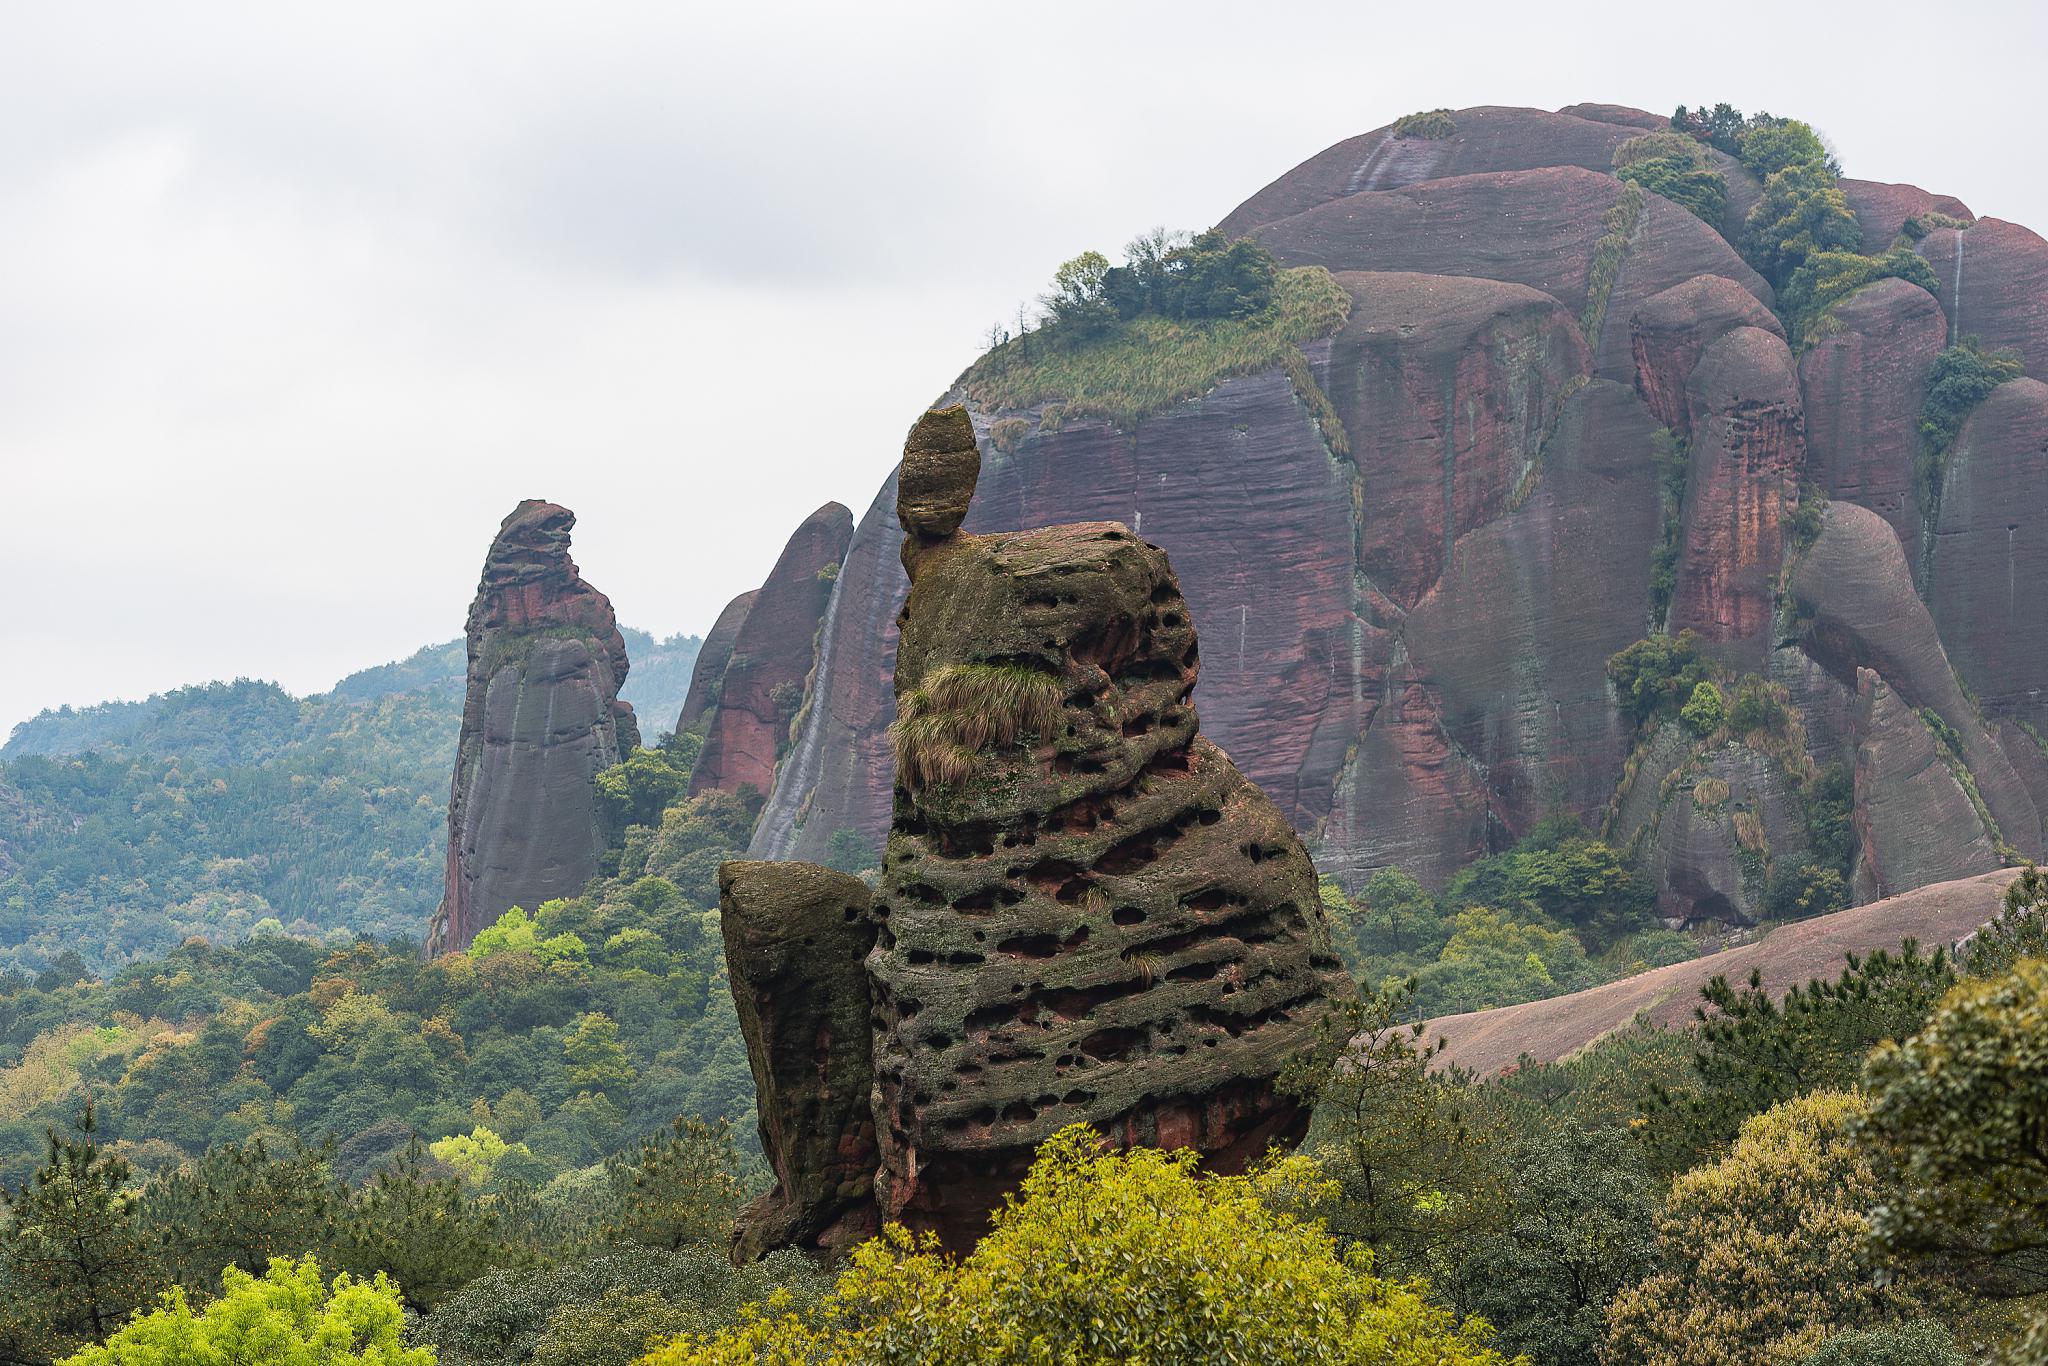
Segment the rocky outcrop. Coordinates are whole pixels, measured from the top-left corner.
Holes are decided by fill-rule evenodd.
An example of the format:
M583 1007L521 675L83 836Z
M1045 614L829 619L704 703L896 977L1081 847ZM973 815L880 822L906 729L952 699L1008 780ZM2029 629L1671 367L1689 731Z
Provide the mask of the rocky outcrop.
M1912 536L1920 502L1911 494L1925 362L1954 283L1934 306L1903 282L1880 282L1835 306L1830 330L1797 364L1763 283L1729 244L1758 185L1722 156L1731 212L1721 234L1653 193L1636 197L1606 171L1616 145L1659 122L1641 111L1585 105L1558 112L1478 109L1407 125L1412 137L1383 129L1314 157L1240 206L1223 225L1268 244L1286 266L1327 266L1351 298L1348 322L1262 371L1236 375L1119 428L1048 401L983 410L960 388L984 466L966 532L1115 519L1170 552L1207 640L1198 699L1205 729L1275 801L1327 870L1354 886L1392 863L1437 886L1467 860L1508 847L1553 807L1605 823L1638 739L1604 678L1605 657L1655 630L1696 628L1731 674L1762 673L1788 687L1816 764L1854 762L1855 673L1817 660L1780 601L1801 481L1880 512L1887 536ZM840 829L877 841L889 819L891 679L902 593L893 482L861 518L819 646L821 663L753 845L754 856L820 857ZM2029 526L1999 505L2033 506L2025 428L1989 403L1950 461L1952 552L1874 572L1924 580L1941 640L1993 728L1948 721L1974 756L1967 767L1993 810L2008 773L2041 809L2004 733L2029 717L2044 632L2003 586L2026 581ZM1871 233L1962 206L1891 187L1848 186ZM1982 311L1976 255L1999 237L1988 221L1966 233L1963 304ZM1663 425L1687 444L1684 500L1665 498ZM2018 319L2022 277L2007 269L2002 308ZM1923 248L1939 273L1953 261L1933 228Z
M674 728L677 733L701 731L700 723L716 705L724 674L734 651L736 639L760 590L754 589L738 595L728 603L704 638L692 674L682 710Z
M1927 609L1914 592L1901 545L1875 513L1851 504L1830 504L1815 544L1798 561L1789 583L1801 625L1802 648L1847 685L1854 685L1859 670L1873 670L1909 709L1937 715L1953 739L1948 742L1965 765L2005 843L2032 858L2042 854L2042 820L2034 800L2009 759L2006 748L1986 729L1958 681Z
M1306 1127L1307 1110L1274 1089L1281 1067L1310 1048L1328 996L1348 990L1348 979L1331 952L1308 856L1275 805L1200 734L1190 696L1198 670L1195 628L1165 555L1118 523L1086 523L980 536L943 535L952 518L928 516L907 458L900 513L911 580L897 662L897 808L876 912L884 922L870 964L876 998L875 1087L881 1214L965 1247L984 1230L987 1213L1022 1176L1037 1144L1062 1125L1086 1120L1116 1143L1196 1148L1213 1168L1234 1171ZM932 415L911 438L914 452L932 427L963 428L959 410ZM972 489L972 471L955 459L943 483Z
M1874 182L1844 177L1837 182L1861 228L1861 249L1867 253L1882 254L1910 218L1931 214L1967 220L1975 217L1963 202L1951 196L1933 194L1914 185Z
M1783 327L1765 304L1735 281L1723 275L1700 275L1647 297L1634 310L1630 320L1633 383L1657 421L1683 438L1692 434L1688 381L1706 348L1739 327L1759 328L1784 338Z
M1687 385L1692 437L1678 578L1667 624L1673 633L1692 629L1731 666L1759 669L1768 651L1775 583L1785 548L1783 521L1794 503L1804 458L1801 401L1796 368L1783 338L1763 329L1741 326L1705 349Z
M446 887L429 933L432 952L464 950L478 931L515 905L531 909L550 899L576 895L595 872L606 841L595 790L595 776L639 744L632 708L617 697L628 668L625 646L608 599L581 578L568 552L574 513L551 503L528 499L505 518L487 556L467 625L467 690L450 803Z
M1939 283L1938 296L1947 314L1951 340L1976 336L1986 347L2014 349L2022 355L2028 376L2048 381L2048 254L2048 241L2021 225L1984 217L1965 229L1943 228L1927 234L1917 248L1933 267Z
M1808 476L1834 499L1856 503L1876 513L1892 526L1905 550L1909 569L1920 553L1921 525L1917 468L1921 444L1919 420L1932 367L1946 343L1947 323L1939 304L1924 290L1904 280L1887 279L1862 288L1833 307L1831 328L1800 359L1800 382L1806 414Z
M2000 385L1972 414L1948 451L1927 576L1929 606L1953 661L1988 714L2048 728L2048 595L2040 590L2048 574L2048 448L2048 384L2027 377Z
M692 775L691 795L713 790L736 792L747 785L765 795L773 786L777 766L789 742L790 723L802 707L807 679L813 670L815 641L853 532L851 512L834 501L813 512L793 533L765 583L745 609L718 677L716 704L702 720L704 743ZM699 674L692 679L693 696L706 666L700 657Z
M1352 988L1330 945L1311 862L1279 809L1200 733L1191 699L1199 662L1194 624L1164 553L1114 521L962 536L981 460L966 411L930 412L910 435L899 479L900 556L911 580L896 663L895 815L879 892L870 906L862 884L802 863L727 863L720 875L733 986L762 1100L762 1136L779 1184L743 1218L739 1252L790 1244L832 1250L879 1218L934 1232L952 1250L970 1246L1044 1138L1067 1123L1086 1120L1116 1144L1195 1148L1214 1170L1235 1171L1306 1129L1307 1109L1275 1086L1283 1068L1313 1047L1328 999ZM867 1116L850 1102L863 1062L852 1021L871 1027L872 1088Z
M1880 950L1897 953L1904 940L1913 939L1925 950L1956 945L1998 915L2014 870L2001 870L1926 886L1870 904L1778 927L1759 940L1583 991L1524 1004L1433 1019L1425 1025L1424 1044L1444 1044L1433 1065L1468 1069L1484 1078L1512 1069L1524 1056L1537 1064L1558 1061L1639 1019L1666 1029L1685 1028L1700 1003L1700 990L1716 977L1743 984L1754 970L1762 975L1762 986L1776 998L1816 978L1837 978L1849 953L1864 958Z
M1859 900L1996 869L2002 863L1991 834L1927 723L1874 670L1860 669L1857 674L1856 828L1860 842L1856 867Z
M773 1189L742 1209L735 1226L735 1256L748 1262L775 1248L794 1247L835 1257L877 1231L873 1187L877 1156L871 1101L870 991L865 962L877 936L870 891L859 879L805 863L727 862L719 870L721 918L728 972L754 1080L762 1151L776 1180Z

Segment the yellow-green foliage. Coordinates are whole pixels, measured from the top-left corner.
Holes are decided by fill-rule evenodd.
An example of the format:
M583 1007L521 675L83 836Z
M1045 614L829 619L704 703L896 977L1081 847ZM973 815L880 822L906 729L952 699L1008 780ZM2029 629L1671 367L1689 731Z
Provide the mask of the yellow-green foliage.
M1192 1151L1107 1153L1092 1130L1074 1125L1046 1141L1020 1195L997 1214L995 1230L958 1263L897 1228L857 1249L831 1297L813 1314L790 1313L775 1305L722 1334L684 1336L644 1358L641 1366L858 1366L919 1362L963 1366L1258 1363L1313 1362L1341 1366L1503 1366L1483 1321L1458 1319L1424 1298L1422 1285L1381 1279L1361 1246L1342 1253L1326 1230L1292 1212L1326 1191L1311 1160L1282 1158L1242 1177L1203 1177Z
M1667 129L1648 132L1628 139L1615 148L1610 164L1617 170L1654 160L1677 160L1691 166L1710 165L1703 145L1688 135Z
M1100 337L1069 341L1045 334L1028 334L995 348L969 369L962 383L967 394L985 410L1020 409L1042 404L1061 406L1057 417L1047 412L1045 430L1091 416L1127 427L1149 414L1200 395L1224 379L1274 368L1299 344L1331 334L1346 321L1351 298L1320 266L1281 271L1272 307L1252 317L1173 320L1150 313L1111 324Z
M1642 211L1643 193L1638 186L1629 183L1609 209L1604 220L1605 233L1596 245L1589 269L1587 298L1580 318L1581 330L1589 346L1596 346L1611 293Z
M117 1058L131 1061L160 1043L172 1045L190 1040L160 1021L141 1022L129 1017L127 1022L96 1027L81 1023L60 1025L34 1037L15 1066L0 1069L0 1114L21 1115L81 1093L86 1068Z
M934 669L921 686L904 694L898 701L898 715L889 732L901 781L912 791L935 785L959 785L973 777L977 755L987 747L1008 748L1031 736L1049 736L1058 725L1062 714L1063 688L1058 679L1043 671L1019 665L950 664Z
M160 1308L138 1317L107 1340L64 1359L59 1366L207 1366L246 1362L274 1366L337 1366L358 1362L370 1366L435 1366L434 1350L403 1345L404 1320L399 1290L381 1271L370 1281L354 1281L344 1272L326 1286L315 1259L275 1258L262 1279L230 1266L223 1271L223 1293L195 1314L180 1287L168 1291Z
M1414 138L1436 140L1448 138L1456 134L1457 127L1450 110L1442 108L1408 114L1397 119L1392 126L1393 135L1400 138Z
M1618 1296L1609 1308L1607 1341L1600 1359L1609 1366L1777 1366L1798 1361L1830 1333L1877 1325L1914 1307L1897 1285L1880 1288L1865 1266L1870 1229L1864 1212L1883 1197L1872 1161L1852 1135L1864 1103L1854 1094L1823 1091L1783 1103L1748 1120L1725 1158L1686 1173L1674 1182L1658 1222L1654 1257L1660 1269Z
M1289 348L1281 355L1281 362L1297 395L1308 409L1332 454L1348 459L1352 453L1347 432L1336 409L1316 380L1307 358L1298 348Z

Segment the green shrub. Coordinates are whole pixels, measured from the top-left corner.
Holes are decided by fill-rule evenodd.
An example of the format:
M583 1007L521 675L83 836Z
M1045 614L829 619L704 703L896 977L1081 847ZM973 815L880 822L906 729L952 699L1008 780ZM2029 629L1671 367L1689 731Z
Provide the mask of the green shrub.
M1704 736L1711 734L1722 725L1725 714L1723 695L1717 685L1708 680L1702 680L1694 686L1692 693L1680 712L1681 719L1694 734Z
M1226 378L1277 368L1299 344L1333 334L1350 313L1350 296L1325 269L1310 267L1279 272L1269 308L1245 317L1174 318L1148 312L1123 320L1082 344L1054 345L1021 337L1003 344L978 360L963 378L964 391L987 411L1045 406L1040 429L1049 432L1070 421L1094 416L1128 428L1147 415L1204 393Z
M1778 296L1778 305L1796 342L1809 345L1819 340L1829 330L1833 306L1867 285L1888 278L1901 278L1934 294L1939 285L1928 261L1902 246L1877 257L1845 251L1818 251L1806 257L1796 268Z
M1676 710L1682 699L1689 699L1707 676L1707 663L1699 656L1697 636L1688 629L1676 637L1655 636L1642 640L1613 655L1607 662L1606 672L1626 713L1639 725L1662 710Z
M1411 113L1398 118L1391 127L1394 137L1436 140L1449 138L1456 134L1457 126L1448 108Z
M1698 218L1718 229L1726 213L1726 179L1718 170L1689 161L1668 157L1638 161L1617 169L1616 174L1620 179L1679 204Z
M1998 386L2023 374L2023 364L2016 353L2006 350L1985 350L1975 336L1965 336L1939 354L1931 372L1919 423L1922 445L1919 473L1923 511L1938 506L1948 450L1971 413Z
M1764 192L1745 220L1741 245L1746 260L1778 288L1786 287L1799 267L1816 252L1857 252L1861 245L1861 229L1831 171L1816 163L1794 163L1772 173L1765 183Z

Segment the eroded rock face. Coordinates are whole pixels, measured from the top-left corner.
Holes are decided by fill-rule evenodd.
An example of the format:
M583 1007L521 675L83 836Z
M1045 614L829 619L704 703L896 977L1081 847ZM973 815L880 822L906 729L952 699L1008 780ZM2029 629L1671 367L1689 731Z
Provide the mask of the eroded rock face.
M1915 185L1866 181L1844 177L1838 183L1861 228L1863 252L1881 255L1900 231L1907 219L1924 214L1936 214L1967 220L1974 216L1963 202L1951 196L1933 194Z
M2036 714L2048 627L2029 616L2029 537L2042 460L2017 388L1994 397L1952 454L1938 555L1919 563L1912 482L1924 361L1953 295L1967 312L1960 329L2013 341L2041 314L2027 234L1988 221L1967 230L1958 287L1952 231L1937 228L1921 247L1943 281L1938 305L1899 282L1880 282L1835 308L1836 330L1795 363L1765 285L1730 245L1759 186L1723 156L1730 212L1720 232L1652 194L1620 235L1628 194L1607 171L1615 146L1660 121L1629 109L1584 104L1561 111L1454 110L1449 138L1393 138L1388 128L1330 149L1275 181L1225 219L1293 264L1327 265L1352 298L1349 322L1272 370L1233 377L1122 430L1045 402L990 411L965 400L983 471L965 531L1114 519L1168 550L1206 637L1199 700L1205 733L1236 757L1332 871L1354 889L1391 863L1438 887L1469 859L1505 848L1558 806L1603 825L1638 737L1606 688L1604 657L1657 629L1696 626L1731 673L1763 672L1791 690L1817 764L1852 762L1855 683L1776 602L1794 548L1784 526L1803 480L1879 512L1905 563L1863 566L1910 599L1918 572L1947 652L1991 720L1982 737L1959 727L1987 802L2023 811L1995 793L2013 772L2038 811L2048 772L2003 737ZM755 855L820 857L838 829L878 841L889 822L891 679L903 593L893 481L867 511L848 554L803 721L754 840ZM1961 204L1904 187L1845 184L1874 251L1913 213L1960 213ZM1659 425L1690 441L1687 498L1666 514L1658 497ZM1666 544L1681 549L1671 609L1652 616L1665 598Z
M738 595L726 605L705 637L696 661L682 711L674 728L678 733L692 730L715 707L724 673L733 653L737 636L760 590L754 589Z
M1783 338L1759 328L1741 326L1704 350L1687 386L1692 437L1679 573L1668 620L1672 633L1692 629L1730 664L1756 670L1767 655L1776 581L1785 549L1783 521L1794 502L1804 455L1801 401L1796 368Z
M576 895L595 872L606 838L597 807L595 776L639 744L632 706L617 697L629 663L609 600L581 578L568 552L575 515L559 505L528 499L505 519L489 552L467 622L468 683L450 804L446 888L429 932L432 952L464 950L477 933L514 905L532 909L550 899Z
M1974 335L1987 347L2016 349L2025 361L2027 375L2048 381L2048 242L2026 227L1995 218L1985 218L1964 229L1941 229L1929 234L1917 248L1933 267L1939 283L1938 296L1948 317L1951 341Z
M816 510L794 531L766 582L746 608L718 677L717 701L704 720L704 743L692 776L691 795L715 789L732 793L747 785L764 794L773 787L777 765L788 743L790 723L802 706L806 681L813 668L815 641L853 531L851 511L833 501ZM691 693L709 665L701 654Z
M1194 1147L1217 1169L1234 1170L1305 1128L1307 1111L1274 1089L1279 1070L1310 1047L1327 998L1349 987L1321 919L1314 868L1279 809L1196 730L1196 632L1165 554L1116 522L932 540L905 549L913 576L897 659L899 765L895 818L876 912L883 924L870 965L876 997L875 1088L881 1214L965 1248L985 1229L987 1213L1023 1175L1035 1146L1062 1125L1086 1120L1118 1143Z
M1929 606L1956 665L1988 713L2048 728L2048 594L2040 590L2048 578L2048 519L2040 514L2048 504L2048 384L2025 377L1999 386L1970 417L1949 451L1927 573Z
M1834 499L1857 503L1886 519L1905 548L1909 569L1920 550L1921 523L1916 471L1921 441L1918 426L1930 372L1947 339L1947 323L1939 304L1924 290L1904 280L1888 279L1865 287L1834 307L1834 328L1800 358L1800 377L1805 409L1809 476Z
M1658 422L1683 438L1692 434L1688 382L1701 356L1707 348L1738 327L1759 328L1784 338L1783 325L1755 295L1724 275L1700 275L1650 296L1636 307L1630 321L1635 386Z
M1856 828L1860 843L1856 871L1860 900L1887 896L1903 890L1989 871L2002 862L1981 819L1942 755L1939 742L1919 715L1871 669L1859 669L1857 679Z
M775 1248L794 1247L835 1257L876 1232L873 1186L877 1157L871 1102L870 990L865 961L877 934L869 889L859 879L807 863L727 862L719 870L721 918L728 972L756 1086L756 1109L763 1152L775 1177L775 1187L742 1210L735 1226L735 1256L747 1262Z

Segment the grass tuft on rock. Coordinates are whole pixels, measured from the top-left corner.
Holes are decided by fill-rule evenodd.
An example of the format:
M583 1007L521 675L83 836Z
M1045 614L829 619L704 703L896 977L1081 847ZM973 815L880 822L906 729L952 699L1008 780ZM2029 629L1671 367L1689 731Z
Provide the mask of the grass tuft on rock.
M950 664L934 670L922 685L901 696L897 716L889 731L900 781L913 791L935 786L958 786L973 778L978 756L985 748L1012 748L1028 737L1051 735L1061 722L1064 690L1059 678L1024 665Z
M1326 270L1316 266L1281 271L1271 307L1248 318L1171 319L1149 313L1111 324L1101 336L1068 340L1043 330L1010 340L987 353L968 370L961 383L966 395L987 412L1047 406L1042 426L1048 430L1092 416L1128 429L1146 416L1202 394L1224 379L1279 368L1300 344L1333 334L1349 316L1351 297Z

